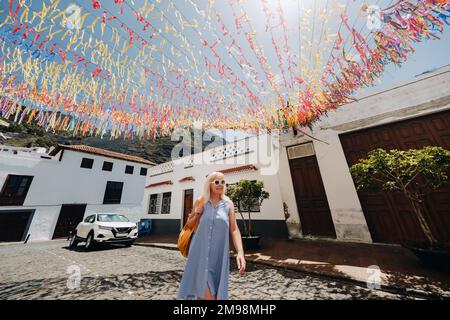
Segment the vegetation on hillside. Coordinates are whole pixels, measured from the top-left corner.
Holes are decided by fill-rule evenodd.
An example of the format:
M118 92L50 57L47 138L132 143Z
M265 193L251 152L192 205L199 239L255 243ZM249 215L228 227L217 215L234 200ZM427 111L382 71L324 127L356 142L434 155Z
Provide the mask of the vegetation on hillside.
M138 156L156 163L163 163L170 160L173 147L179 143L179 141L172 141L170 136L160 137L154 141L133 139L129 140L120 139L112 140L108 137L103 138L90 136L84 137L72 135L70 132L50 132L34 123L29 124L25 122L19 124L0 117L1 121L9 123L9 126L0 125L0 144L21 147L42 147L49 148L58 144L82 144L105 149L112 151ZM203 149L209 143L203 142ZM191 138L195 134L191 131ZM192 153L194 151L193 146L191 146Z

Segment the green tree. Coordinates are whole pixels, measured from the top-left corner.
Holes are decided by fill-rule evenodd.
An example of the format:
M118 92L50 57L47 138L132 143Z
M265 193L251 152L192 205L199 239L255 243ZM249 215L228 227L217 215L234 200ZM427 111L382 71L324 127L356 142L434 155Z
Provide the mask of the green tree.
M263 190L265 184L261 181L251 181L242 179L236 184L232 185L227 188L227 195L237 206L238 211L242 218L244 226L244 235L252 237L251 216L251 208L257 204L261 205L264 199L268 199L270 195L267 191ZM247 223L241 211L241 208L248 212L248 219Z
M421 149L412 149L404 151L396 150L392 150L376 149L368 153L368 158L361 160L350 168L350 171L353 176L357 189L372 188L381 189L385 191L397 190L403 193L409 202L418 220L421 227L431 246L436 241L427 222L424 217L421 210L421 204L425 198L425 193L442 185L448 181L448 174L450 166L450 151L439 147L428 146Z

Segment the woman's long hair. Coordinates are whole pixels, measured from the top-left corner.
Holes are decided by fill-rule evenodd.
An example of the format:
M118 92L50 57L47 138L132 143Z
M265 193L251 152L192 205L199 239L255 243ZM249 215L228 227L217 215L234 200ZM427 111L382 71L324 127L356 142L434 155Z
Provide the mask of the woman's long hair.
M223 173L214 171L216 172L211 172L206 178L206 180L204 184L203 194L202 195L202 200L203 200L205 204L210 198L210 194L211 182L217 178L224 179L224 177ZM220 198L228 201L232 201L226 196L226 185L223 186L223 191Z

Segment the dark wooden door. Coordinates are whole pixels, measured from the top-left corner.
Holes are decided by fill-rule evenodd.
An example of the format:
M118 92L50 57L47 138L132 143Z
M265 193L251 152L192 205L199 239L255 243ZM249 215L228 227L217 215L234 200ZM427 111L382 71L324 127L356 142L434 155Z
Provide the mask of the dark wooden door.
M315 156L308 156L301 158L293 159L289 160L291 175L294 187L299 216L303 235L307 235L323 237L336 237L335 231L325 191L319 169L317 160Z
M63 204L60 212L53 236L53 239L59 238L63 238L68 237L69 233L75 229L76 227L83 219L86 207L86 204L79 204L75 205L69 204Z
M30 223L30 219L32 215L32 211L9 211L7 212L0 212L0 242L6 242L21 241L25 240L27 230Z
M441 146L450 150L450 110L429 115L341 135L340 139L349 166L366 157L368 152L376 148L407 150L413 148L420 148L426 146ZM359 190L358 194L365 217L374 242L391 243L399 243L405 240L422 240L426 239L414 214L406 198L400 192L383 192L364 190ZM450 189L449 184L428 194L422 207L426 219L435 237L441 240L450 240Z
M191 213L193 206L193 189L189 189L184 191L184 200L183 223L183 227L187 221L187 218L190 213Z

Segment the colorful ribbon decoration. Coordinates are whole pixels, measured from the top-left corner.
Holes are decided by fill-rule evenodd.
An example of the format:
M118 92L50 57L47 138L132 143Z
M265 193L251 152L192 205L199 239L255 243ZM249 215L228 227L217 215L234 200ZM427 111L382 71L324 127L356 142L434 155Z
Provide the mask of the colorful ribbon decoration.
M399 1L384 10L364 3L360 10L376 28L364 35L350 23L349 15L345 10L340 12L340 31L326 33L332 10L327 5L313 10L316 15L299 7L298 34L294 33L282 1L259 0L264 28L258 29L259 19L252 19L244 0L228 0L220 10L214 0L201 4L186 0L185 5L192 14L188 17L173 2L147 1L138 9L131 0L79 2L67 7L60 0L34 1L9 0L8 5L2 13L3 20L0 24L0 116L21 123L35 123L49 131L69 131L76 135L87 135L148 139L169 134L178 127L191 128L200 120L206 128L249 130L257 132L299 126L310 126L328 112L352 100L353 94L360 88L370 86L382 75L386 65L391 63L401 66L414 51L414 43L437 39L450 22L450 0ZM330 51L329 60L323 60L327 47ZM311 39L302 35L302 30L312 33Z

